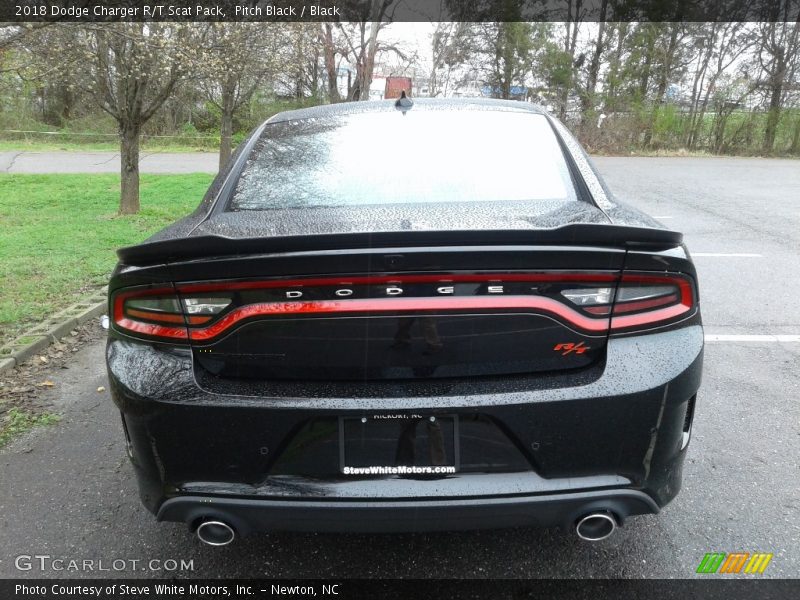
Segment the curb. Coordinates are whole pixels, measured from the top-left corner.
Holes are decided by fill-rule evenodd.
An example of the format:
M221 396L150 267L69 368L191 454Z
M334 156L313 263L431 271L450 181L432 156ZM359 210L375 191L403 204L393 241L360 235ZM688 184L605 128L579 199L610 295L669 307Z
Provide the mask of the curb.
M27 360L54 342L64 337L77 327L90 320L103 314L107 307L107 287L102 290L45 319L41 323L26 331L14 340L0 348L0 374L10 370Z

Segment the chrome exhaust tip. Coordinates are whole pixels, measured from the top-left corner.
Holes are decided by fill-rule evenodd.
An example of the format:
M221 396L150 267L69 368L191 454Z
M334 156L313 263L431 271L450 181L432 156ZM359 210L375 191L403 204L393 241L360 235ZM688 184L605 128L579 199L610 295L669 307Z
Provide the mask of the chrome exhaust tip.
M605 512L594 512L583 517L576 523L576 533L581 539L594 542L604 540L613 534L617 526L617 522L612 514Z
M224 522L215 520L207 520L200 523L195 532L198 538L204 543L211 546L224 546L229 544L235 539L235 532L231 526Z

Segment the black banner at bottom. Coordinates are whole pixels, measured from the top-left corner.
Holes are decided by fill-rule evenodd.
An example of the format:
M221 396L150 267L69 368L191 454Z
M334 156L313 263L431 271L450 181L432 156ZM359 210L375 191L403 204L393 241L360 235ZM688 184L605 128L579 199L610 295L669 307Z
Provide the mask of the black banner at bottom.
M256 600L282 598L328 598L332 600L345 600L365 598L384 599L427 598L441 600L452 598L533 599L568 598L592 600L639 598L722 599L726 600L751 599L781 600L800 597L800 580L772 580L702 578L691 580L478 580L414 579L392 580L154 580L51 579L47 580L0 580L0 598L7 600L37 599L70 600L78 598L111 599L142 599L163 600L234 598Z

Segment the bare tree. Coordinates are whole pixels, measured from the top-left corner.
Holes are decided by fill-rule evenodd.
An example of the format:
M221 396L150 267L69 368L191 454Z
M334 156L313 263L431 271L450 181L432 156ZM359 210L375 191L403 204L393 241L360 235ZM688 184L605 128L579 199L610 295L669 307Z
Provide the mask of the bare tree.
M583 0L567 0L567 13L568 17L564 24L563 55L570 65L579 68L583 63L584 57L575 58L579 29L585 15ZM574 81L574 69L571 68L565 72L566 76L559 100L559 118L563 120L566 118L570 91L573 89Z
M34 91L32 106L36 111L40 120L49 124L58 125L71 115L71 107L81 85L80 77L76 82L71 69L64 68L63 53L60 49L70 42L72 31L68 25L59 27L15 27L15 31L6 37L7 44L2 52L7 59L2 70L15 73L18 78ZM75 61L68 61L68 65Z
M199 65L200 84L205 96L220 112L220 135L219 168L223 168L230 158L232 150L233 121L237 112L249 103L257 89L270 77L274 75L278 67L278 59L282 37L275 24L261 23L210 23L202 54L203 58Z
M341 101L341 98L338 87L338 73L337 50L334 41L334 25L330 22L325 22L321 23L320 39L323 50L323 57L325 70L327 78L327 92L328 98L331 103L337 103Z
M349 78L347 100L351 101L368 100L376 59L380 53L392 52L404 59L406 55L395 45L379 40L379 34L391 21L391 12L398 0L371 0L361 4L361 12L362 20L346 23L338 23L337 28L340 39L339 50L345 60L355 68L355 77Z
M703 29L698 36L700 40L698 57L698 65L693 78L692 98L686 142L687 147L691 149L696 148L699 141L701 127L712 95L716 92L719 79L754 43L752 33L744 22L728 22L726 23L713 23Z
M320 80L322 76L322 69L320 63L324 57L324 51L320 44L319 28L317 24L305 23L291 23L281 25L283 38L279 55L281 66L279 70L282 79L284 92L299 100L303 100L309 97L318 97L320 93Z
M430 94L475 93L474 83L489 87L495 96L508 97L514 85L527 86L529 98L551 106L564 118L579 100L581 133L585 142L631 150L645 146L708 148L724 152L800 152L800 118L796 110L800 97L800 23L795 12L785 13L787 3L763 4L765 22L747 22L736 12L732 22L693 23L680 18L679 7L671 7L652 22L618 22L632 8L626 0L563 0L568 22L526 22L517 15L521 3L510 0L443 1L442 7L468 15L464 22L432 24L430 59L412 71L413 53L390 41L392 9L404 0L344 0L356 20L345 23L284 23L275 30L260 24L193 25L161 24L143 25L59 23L46 26L0 26L1 76L0 98L6 111L19 110L36 119L56 126L105 111L118 121L123 159L123 211L136 210L131 200L137 139L145 123L147 133L180 131L188 119L202 129L221 124L220 161L228 160L234 127L262 112L259 99L270 95L295 97L302 103L325 97L330 101L367 99L377 63L386 74L426 74ZM748 0L711 0L706 4L753 11ZM609 116L601 128L592 127L597 106ZM533 0L524 3L532 10L547 10L551 3ZM599 18L594 24L584 23L590 9ZM346 92L340 81L345 67L348 81Z
M506 99L510 98L512 86L524 84L525 77L529 73L532 45L531 25L524 22L489 22L472 24L469 28L468 62L482 84L488 86L493 96Z
M601 0L600 11L598 21L597 36L594 42L594 48L588 70L586 84L581 97L581 127L584 128L588 125L590 114L595 101L596 88L600 71L602 55L605 49L605 43L606 20L608 8L608 0Z
M619 109L618 100L620 87L625 83L623 58L625 54L627 41L631 31L631 26L627 21L614 24L610 24L608 40L613 47L609 60L608 68L605 79L605 84L603 104L603 110L607 112L613 112Z
M664 104L666 91L671 80L678 76L679 71L686 66L680 54L684 40L688 37L688 31L686 25L680 22L665 23L661 29L661 33L655 46L656 53L653 57L656 61L656 87L648 125L645 131L644 146L648 147L653 144L653 135L660 108Z
M121 159L121 187L119 213L132 214L139 211L139 151L142 128L171 95L176 85L191 66L195 65L199 28L189 24L163 23L126 23L82 24L58 23L27 36L23 48L23 67L30 76L42 81L52 81L68 74L72 86L79 87L100 109L114 118L118 125Z
M121 181L120 214L133 214L139 211L139 155L142 128L169 97L189 66L197 64L193 52L197 46L197 28L175 23L116 23L88 27L73 39L72 48L85 53L90 74L89 89L102 109L116 120L119 128L121 160Z
M50 22L42 22L40 23L0 23L0 51L22 42L27 35L32 32L41 29L50 25Z
M763 150L769 154L774 150L776 134L787 84L793 71L797 68L800 57L800 16L793 22L786 20L781 21L775 20L759 24L760 37L757 55L764 77L763 86L768 96L768 113L763 142ZM775 11L770 15L774 20L789 16L781 13L781 5L788 12L790 3L784 3L774 3Z
M454 69L464 65L467 61L470 50L469 37L469 24L465 23L445 22L436 23L435 29L431 36L431 68L429 78L429 92L432 97L447 95Z

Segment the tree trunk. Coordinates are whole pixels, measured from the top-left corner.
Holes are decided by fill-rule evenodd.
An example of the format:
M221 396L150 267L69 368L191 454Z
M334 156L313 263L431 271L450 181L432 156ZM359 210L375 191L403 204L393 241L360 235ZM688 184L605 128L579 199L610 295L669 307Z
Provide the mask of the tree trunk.
M508 23L499 23L500 31L502 62L501 98L505 99L510 99L511 95L511 88L513 80L514 47L512 39L511 25Z
M581 129L584 131L589 123L589 112L593 110L594 100L604 46L604 37L606 22L606 15L608 0L602 0L601 9L598 26L598 34L593 54L588 73L586 88L581 100Z
M72 115L72 109L74 100L74 96L67 85L61 86L61 115L62 125L71 119Z
M318 48L315 48L315 52L313 57L310 87L310 93L313 99L319 98L319 81L320 77L319 70L319 60L320 56Z
M369 100L369 96L373 75L377 50L377 37L380 26L379 21L372 21L362 77L362 81L360 87L361 95L360 100ZM378 19L381 15L376 15Z
M607 84L604 105L605 112L615 112L617 109L617 90L619 86L619 79L623 52L628 31L628 23L619 23L614 26L617 37L616 48L613 55L606 78Z
M566 31L565 45L564 49L566 54L569 58L570 67L567 81L563 82L563 87L560 91L559 105L559 117L563 122L566 118L567 110L569 99L569 93L571 89L574 78L573 73L573 67L578 28L578 16L581 2L578 0L578 5L575 9L575 18L573 22L572 17L572 0L570 0L568 6L568 12L569 20L564 23Z
M789 152L793 155L800 154L800 116L798 116L795 122L792 139L792 141Z
M649 148L653 143L653 133L657 120L660 108L663 104L668 83L673 67L673 60L675 51L677 47L679 25L675 23L670 24L672 29L667 49L665 55L664 63L661 67L656 93L649 121L649 125L645 133L644 146Z
M232 148L233 115L234 111L234 90L225 86L222 91L221 114L220 136L219 167L220 172L225 167L230 159Z
M120 127L121 161L121 192L119 212L121 215L138 213L140 208L139 195L139 156L140 130L138 125L130 124L125 124Z
M698 60L698 67L694 74L690 109L688 117L689 123L688 130L686 134L685 143L688 149L694 148L696 141L697 133L701 124L702 114L698 117L698 113L700 109L701 97L707 71L709 63L715 47L717 32L717 25L715 22L707 34L710 39L703 39L701 48L702 58Z
M219 169L220 171L226 166L230 159L232 151L232 128L233 116L231 112L224 110L221 116L220 140L219 163Z
M697 148L700 134L702 128L708 101L708 93L706 93L705 98L697 109L696 113L694 116L694 121L692 124L687 143L687 147L689 150L693 150Z
M647 97L649 87L655 44L655 33L652 31L648 31L649 39L648 37L644 59L644 65L639 87L639 101L644 102Z
M339 103L341 99L338 88L338 76L335 59L335 49L333 39L333 25L330 23L323 23L322 26L324 63L327 76L327 88L329 101L332 103Z
M716 114L713 126L713 150L715 154L720 154L724 145L725 137L725 132L728 118L730 114L729 109L722 107L718 105L716 109Z
M783 83L782 78L771 86L770 103L764 137L763 149L765 153L769 154L773 152L778 123L780 118L781 106L781 100L783 88Z

